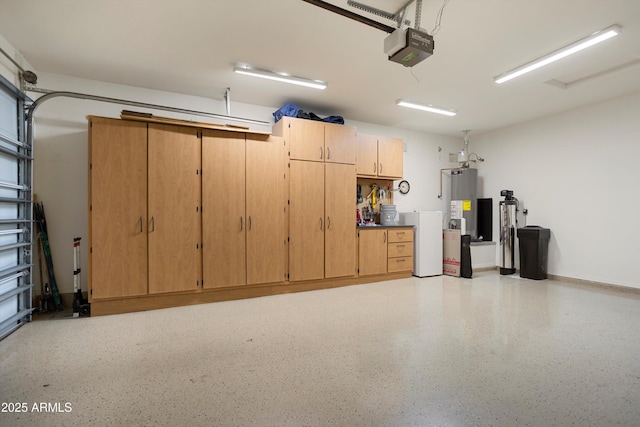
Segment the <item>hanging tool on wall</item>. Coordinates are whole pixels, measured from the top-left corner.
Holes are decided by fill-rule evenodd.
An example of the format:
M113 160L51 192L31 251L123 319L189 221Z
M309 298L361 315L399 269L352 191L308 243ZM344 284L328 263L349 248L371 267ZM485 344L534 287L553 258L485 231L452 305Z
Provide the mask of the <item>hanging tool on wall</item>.
M370 199L371 203L371 206L374 211L377 209L378 203L378 192L379 188L377 184L376 185L375 183L371 185L371 191L369 195L368 194L367 199Z

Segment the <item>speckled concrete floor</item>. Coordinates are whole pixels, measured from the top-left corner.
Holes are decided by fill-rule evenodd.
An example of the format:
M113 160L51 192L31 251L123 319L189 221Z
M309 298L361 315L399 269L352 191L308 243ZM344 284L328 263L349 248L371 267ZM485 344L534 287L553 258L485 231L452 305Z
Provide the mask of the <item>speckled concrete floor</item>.
M40 425L55 426L184 426L327 426L524 426L583 426L640 425L640 295L550 281L533 281L483 271L470 280L447 277L411 279L303 293L95 318L32 322L0 342L0 426ZM15 413L15 404L26 403L27 413ZM42 402L52 412L36 412Z

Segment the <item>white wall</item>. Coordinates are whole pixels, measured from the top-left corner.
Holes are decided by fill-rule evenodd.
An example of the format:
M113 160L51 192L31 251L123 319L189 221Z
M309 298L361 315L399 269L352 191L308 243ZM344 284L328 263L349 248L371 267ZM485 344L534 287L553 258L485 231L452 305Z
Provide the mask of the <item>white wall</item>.
M640 173L637 165L640 158L640 92L633 95L619 98L480 135L472 138L473 149L487 160L478 166L481 177L480 197L494 197L494 239L498 239L498 203L501 189L511 189L529 213L526 223L551 228L548 272L555 275L640 288L640 276L637 269L640 258L640 229L637 218L640 211ZM524 225L520 216L520 226Z
M87 281L87 207L88 203L87 172L88 156L87 145L87 115L118 117L122 109L144 111L144 109L85 100L55 98L44 103L38 109L35 116L35 142L34 181L35 193L45 205L57 281L61 292L73 292L73 237L82 237L82 283L85 290ZM407 149L404 156L406 178L411 182L411 191L408 195L396 197L399 210L444 210L448 202L437 200L439 168L452 166L448 163L448 152L458 150L462 140L358 122L350 121L345 117L347 125L357 126L359 132L405 138ZM47 89L71 91L221 114L225 113L224 101L111 84L45 73L40 73L38 86ZM231 115L272 122L272 114L279 106L270 108L231 102ZM194 116L188 117L166 112L148 110L157 115L223 123L223 121ZM252 129L270 131L272 128L252 125ZM438 154L437 146L442 147L442 152ZM39 285L39 279L35 273L35 280Z

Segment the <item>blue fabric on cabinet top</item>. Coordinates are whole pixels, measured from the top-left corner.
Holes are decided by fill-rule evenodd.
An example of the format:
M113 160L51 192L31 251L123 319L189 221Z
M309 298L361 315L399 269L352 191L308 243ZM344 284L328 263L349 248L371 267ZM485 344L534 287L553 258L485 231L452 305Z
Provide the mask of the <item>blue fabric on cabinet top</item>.
M274 118L276 123L284 116L293 117L298 117L298 108L295 104L291 103L287 103L273 113Z
M318 121L320 121L337 124L344 124L344 120L342 116L330 116L322 118L312 112L306 112L298 108L295 104L291 103L287 103L273 113L274 118L276 123L283 117L294 117Z

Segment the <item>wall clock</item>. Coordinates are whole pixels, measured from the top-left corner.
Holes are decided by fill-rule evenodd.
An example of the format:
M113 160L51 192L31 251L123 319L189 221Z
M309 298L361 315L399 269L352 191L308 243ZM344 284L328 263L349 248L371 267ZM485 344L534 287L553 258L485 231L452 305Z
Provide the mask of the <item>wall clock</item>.
M404 180L402 180L399 184L399 190L401 194L407 194L410 190L410 185L408 181Z

